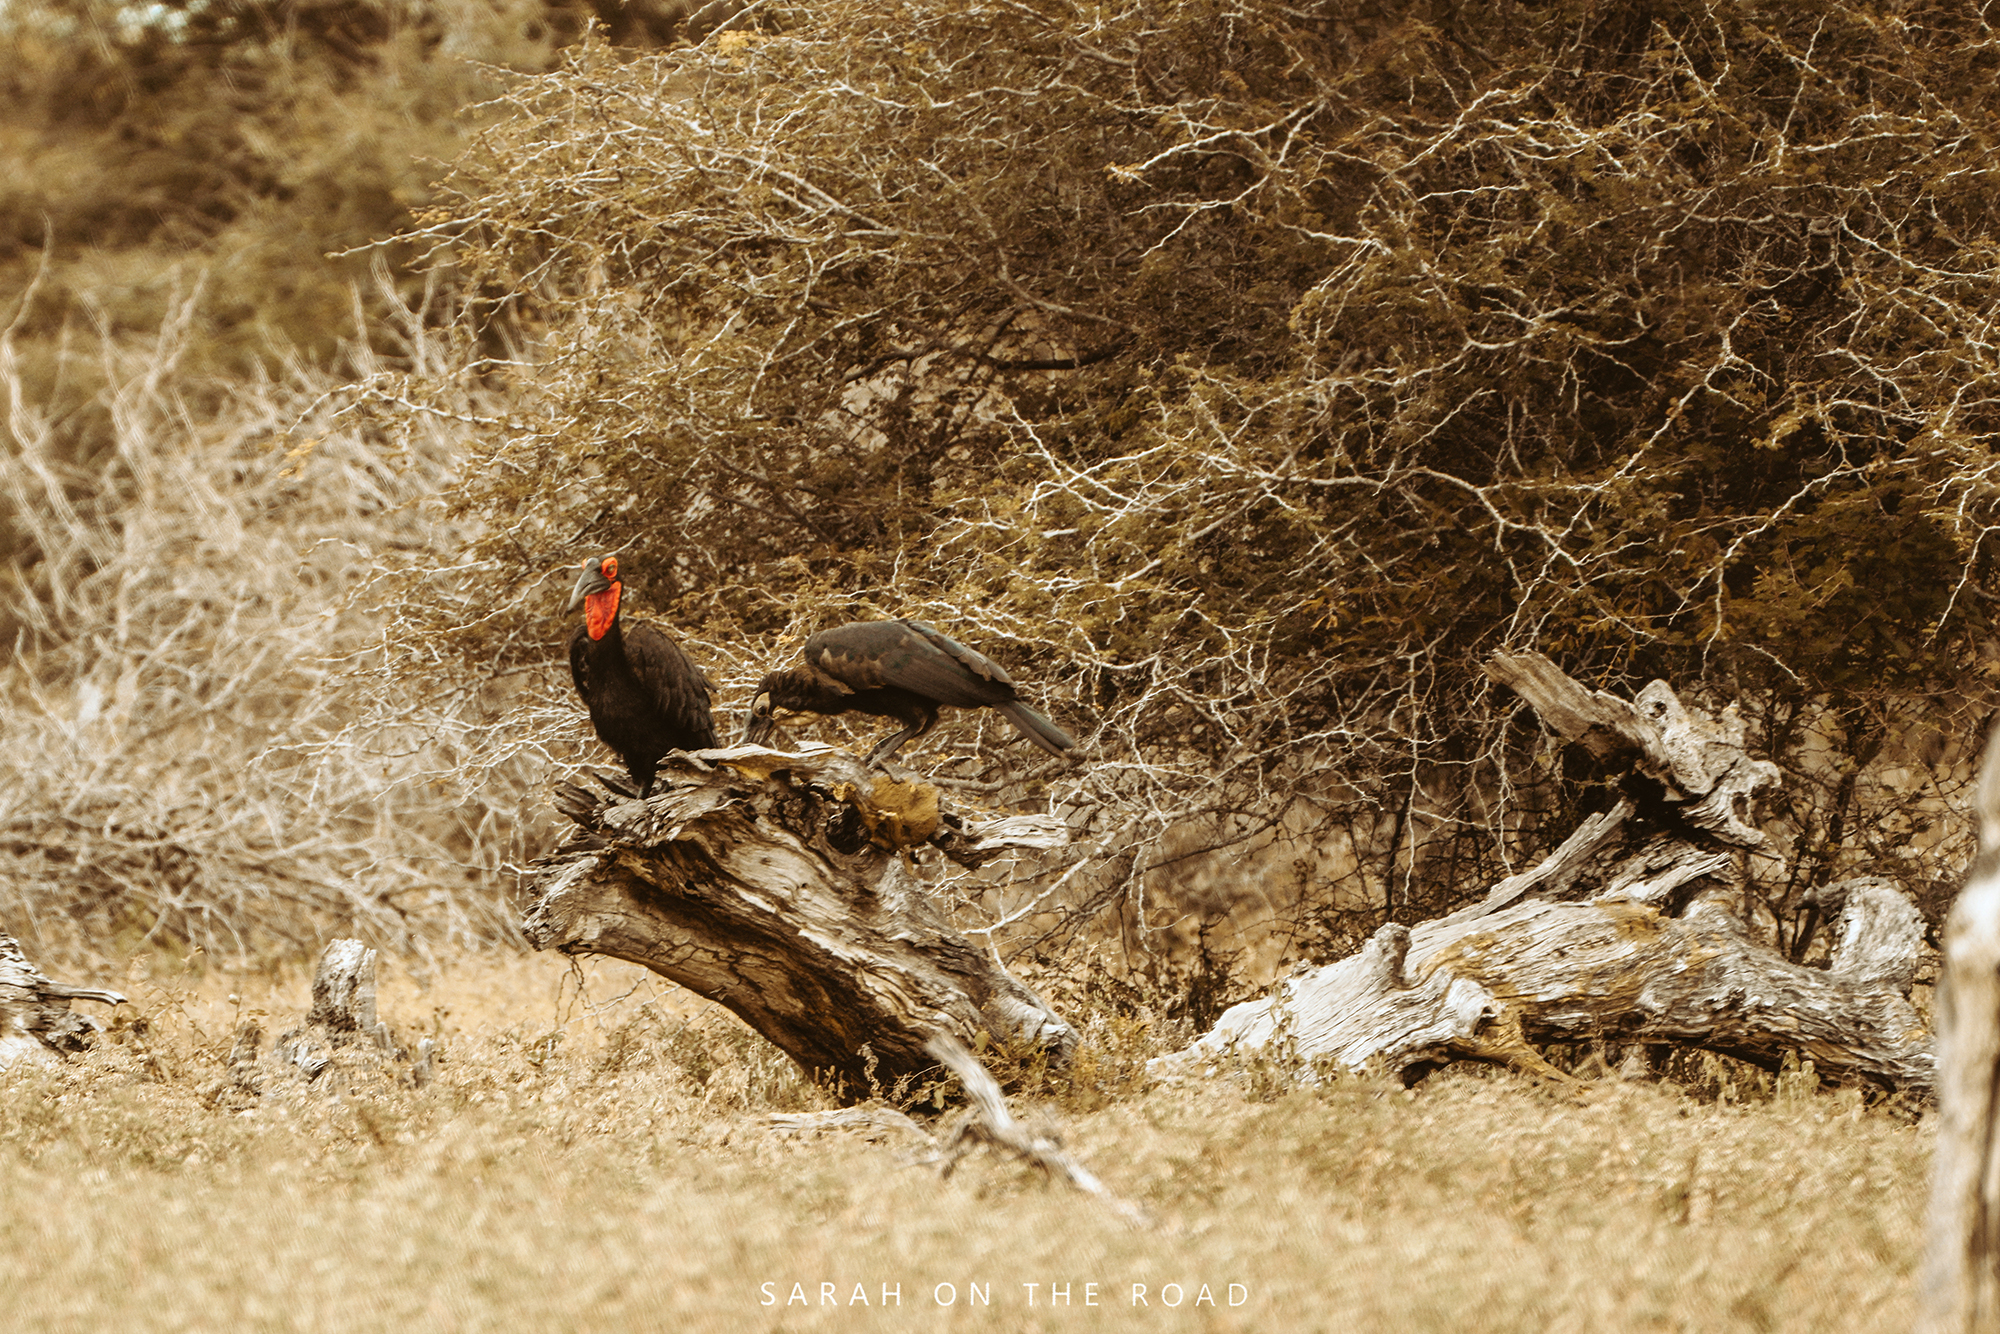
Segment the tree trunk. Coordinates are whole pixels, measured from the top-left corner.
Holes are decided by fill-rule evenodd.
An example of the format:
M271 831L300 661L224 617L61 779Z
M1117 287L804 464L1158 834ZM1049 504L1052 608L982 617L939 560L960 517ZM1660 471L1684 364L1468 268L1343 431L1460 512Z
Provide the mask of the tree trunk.
M1586 821L1542 863L1493 887L1482 902L1413 929L1387 924L1355 957L1291 978L1271 995L1233 1008L1193 1047L1152 1064L1159 1075L1215 1071L1234 1053L1255 1052L1298 1064L1414 1071L1457 1058L1499 1060L1554 1075L1531 1043L1593 1039L1681 1044L1720 1052L1776 1069L1788 1051L1812 1059L1819 1074L1929 1092L1934 1072L1930 1037L1908 999L1923 927L1914 903L1885 880L1860 877L1816 890L1820 910L1840 923L1828 969L1796 965L1753 937L1741 914L1741 857L1767 843L1744 819L1743 802L1779 776L1775 767L1744 754L1742 724L1729 709L1719 720L1683 706L1665 682L1652 682L1631 703L1581 687L1540 654L1505 654L1488 664L1492 678L1515 689L1558 735L1627 770L1617 804Z
M578 835L533 868L524 931L536 948L610 956L639 963L730 1009L850 1103L939 1067L926 1046L942 1035L972 1047L982 1031L995 1041L1033 1045L1066 1062L1076 1034L1041 998L1006 971L992 951L961 936L927 897L913 865L915 851L928 845L963 865L978 865L1007 849L1061 847L1068 831L1048 816L970 823L940 807L937 788L873 775L846 753L822 747L791 754L747 746L667 756L652 795L645 801L563 786L556 803L580 828Z
M1976 800L1980 851L1947 921L1937 1002L1940 1123L1936 1145L1919 1325L1922 1334L1967 1334L2000 1330L2000 1151L1996 1151L1995 1129L2000 1120L2000 728L1996 728L1985 753Z

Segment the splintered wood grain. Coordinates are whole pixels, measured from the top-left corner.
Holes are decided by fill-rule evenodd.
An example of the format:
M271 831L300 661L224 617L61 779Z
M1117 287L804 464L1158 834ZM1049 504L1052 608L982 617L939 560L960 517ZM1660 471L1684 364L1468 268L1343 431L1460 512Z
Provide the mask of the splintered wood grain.
M888 807L873 800L886 789L849 756L827 749L792 754L742 747L663 760L664 777L647 800L605 801L572 789L561 806L583 829L571 844L537 865L524 931L537 947L637 962L732 1010L812 1074L832 1076L851 1100L936 1066L926 1047L941 1033L972 1046L981 1036L1039 1047L1065 1060L1077 1040L1071 1027L992 956L956 931L928 898L903 846L925 840L962 860L991 856L1004 848L1059 846L1065 831L1055 821L1023 818L969 825L939 806L935 788L919 795L890 784Z
M1234 1007L1194 1046L1151 1065L1163 1077L1216 1070L1240 1053L1279 1055L1309 1073L1317 1064L1402 1070L1458 1057L1498 1060L1547 1073L1531 1043L1593 1039L1695 1046L1776 1067L1793 1051L1810 1058L1822 1076L1929 1092L1936 1077L1931 1035L1908 998L1924 926L1912 901L1887 880L1865 876L1814 890L1835 922L1831 968L1805 968L1777 954L1751 932L1739 914L1743 850L1767 846L1763 834L1742 821L1741 799L1778 778L1775 767L1745 754L1743 726L1730 710L1718 718L1682 704L1665 682L1650 682L1632 704L1581 686L1540 653L1496 654L1488 670L1536 708L1556 733L1632 766L1614 808L1591 817L1541 863L1492 887L1482 900L1435 922L1386 926L1355 956L1289 979L1268 996Z
M2000 1128L2000 729L1996 729L1985 752L1976 800L1981 847L1965 886L1948 917L1937 1001L1940 1123L1933 1171L1919 1334L1983 1334L2000 1329L2000 1146L1996 1146L1996 1128Z

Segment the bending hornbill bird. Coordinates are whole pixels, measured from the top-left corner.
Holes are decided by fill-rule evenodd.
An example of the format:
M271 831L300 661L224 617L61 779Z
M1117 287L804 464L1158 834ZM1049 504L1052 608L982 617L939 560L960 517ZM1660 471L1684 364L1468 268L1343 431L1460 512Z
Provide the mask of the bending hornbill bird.
M777 710L805 711L829 715L858 711L895 719L905 726L875 746L864 763L873 768L908 741L922 737L936 725L940 706L995 708L1044 751L1058 755L1075 747L1075 741L1048 719L1019 701L1013 681L999 665L923 623L904 619L852 623L819 632L803 645L804 665L767 675L757 688L742 741L761 745L773 730Z
M569 641L569 659L574 685L587 706L597 736L621 756L642 797L648 793L659 759L669 751L713 748L717 743L709 704L714 691L706 677L664 632L645 622L622 623L619 612L622 589L615 556L586 560L567 610L585 609L585 620Z

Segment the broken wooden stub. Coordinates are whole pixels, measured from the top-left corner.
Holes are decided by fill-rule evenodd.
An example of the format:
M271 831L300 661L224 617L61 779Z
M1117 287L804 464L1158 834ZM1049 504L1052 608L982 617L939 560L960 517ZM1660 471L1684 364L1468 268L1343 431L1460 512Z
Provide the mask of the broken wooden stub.
M638 962L733 1011L815 1077L830 1081L843 1101L856 1102L938 1068L926 1045L941 1034L972 1047L981 1031L1000 1042L1031 1044L1066 1062L1076 1043L1074 1029L985 950L958 933L930 900L913 865L915 851L931 847L962 865L976 866L1011 849L1060 847L1069 835L1060 821L1039 815L974 823L942 806L930 785L891 783L842 751L817 746L794 753L746 746L666 756L649 799L559 787L555 804L578 825L578 833L532 868L524 932L537 948Z
M50 981L27 958L14 937L0 933L0 1071L20 1062L49 1063L62 1054L80 1051L99 1028L95 1021L70 1009L70 1001L82 999L113 1006L125 1003L124 995L109 990L68 986Z
M436 1049L431 1039L420 1040L414 1053L398 1047L387 1025L377 1017L375 996L377 952L350 938L330 941L316 964L310 1008L304 1020L281 1035L268 1053L261 1052L262 1028L254 1019L239 1026L229 1055L227 1077L208 1091L212 1101L234 1108L246 1107L261 1098L293 1096L310 1091L335 1096L373 1085L398 1083L424 1087L433 1075Z
M1793 964L1754 938L1742 915L1741 860L1752 849L1770 856L1765 839L1745 818L1749 795L1778 780L1776 767L1745 755L1743 725L1730 709L1717 719L1682 704L1665 682L1651 682L1632 703L1581 687L1541 654L1497 654L1488 675L1515 690L1558 735L1627 770L1615 806L1587 820L1541 864L1492 887L1481 902L1415 928L1386 924L1354 957L1289 978L1272 995L1232 1008L1191 1048L1151 1063L1159 1077L1216 1071L1238 1052L1295 1062L1307 1078L1315 1066L1409 1072L1459 1058L1502 1061L1558 1078L1531 1044L1595 1039L1701 1047L1776 1069L1790 1051L1812 1060L1819 1075L1928 1092L1935 1077L1930 1035L1908 999L1924 924L1910 899L1884 879L1863 877L1820 888L1819 907L1838 924L1828 969Z
M2000 727L1987 745L1977 791L1978 853L1947 919L1937 997L1939 1118L1921 1286L1920 1334L1989 1334L2000 1329L2000 1152L1995 1133L2000 1124Z

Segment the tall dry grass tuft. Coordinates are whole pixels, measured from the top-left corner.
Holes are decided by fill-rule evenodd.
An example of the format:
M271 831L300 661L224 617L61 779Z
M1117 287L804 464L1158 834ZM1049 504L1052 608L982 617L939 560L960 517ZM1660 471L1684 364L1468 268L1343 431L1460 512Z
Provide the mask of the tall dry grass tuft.
M28 560L0 573L0 622L15 650L0 671L0 923L41 957L199 947L212 953L303 953L337 930L422 957L438 942L493 942L513 929L497 886L528 785L501 781L481 795L440 778L452 772L454 739L447 727L352 730L350 680L382 676L378 628L354 598L382 551L447 551L456 537L423 504L449 477L448 437L407 437L393 453L340 418L333 381L296 363L282 376L202 385L197 412L182 362L200 335L201 283L192 284L154 335L136 341L100 328L93 347L63 354L94 359L114 429L111 446L80 462L63 458L54 411L27 389L14 341L33 290L0 338L0 519ZM401 356L421 356L421 322L412 316ZM349 358L374 355L357 339Z

